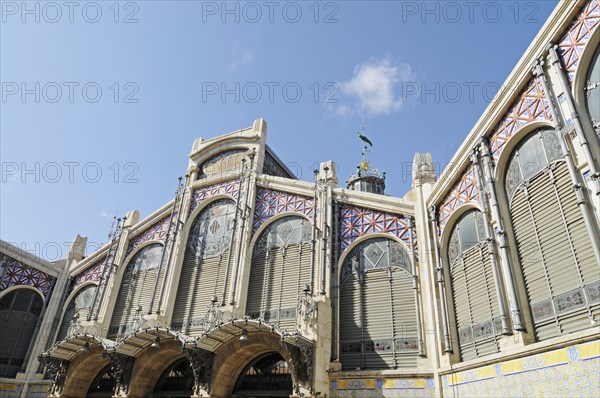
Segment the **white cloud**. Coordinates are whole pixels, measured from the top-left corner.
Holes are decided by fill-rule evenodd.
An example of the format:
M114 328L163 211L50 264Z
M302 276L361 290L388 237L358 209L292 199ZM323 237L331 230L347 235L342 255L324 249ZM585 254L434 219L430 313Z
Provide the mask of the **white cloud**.
M240 50L240 44L236 41L234 44L232 51L234 59L230 64L228 69L230 73L242 66L252 64L253 60L253 54L249 49Z
M388 114L398 111L402 106L401 89L402 83L412 80L413 76L410 65L393 61L388 57L381 59L373 59L354 68L353 77L349 80L339 83L340 102L333 108L335 113L341 116L350 116L354 114L367 114L371 115Z
M107 218L112 218L112 216L109 212L105 211L102 211L99 215L100 217Z

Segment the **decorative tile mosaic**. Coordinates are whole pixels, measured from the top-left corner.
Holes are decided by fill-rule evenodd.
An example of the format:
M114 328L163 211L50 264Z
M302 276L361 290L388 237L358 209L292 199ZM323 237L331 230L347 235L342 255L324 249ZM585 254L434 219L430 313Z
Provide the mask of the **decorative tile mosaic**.
M443 229L448 219L455 210L462 205L471 202L479 202L479 193L476 187L477 184L474 167L470 164L460 179L451 189L444 199L439 208L439 214L440 234Z
M580 59L585 47L594 31L600 24L600 0L592 0L588 1L572 24L567 28L566 32L559 42L558 52L563 65L567 72L569 81L571 82L578 68Z
M4 275L4 276L0 284L0 292L14 286L25 285L34 287L40 290L46 299L48 299L56 278L43 272L18 261L6 255L6 259L2 266L2 270L0 273Z
M435 392L433 379L415 378L342 378L330 380L330 396L334 398L357 397L417 397L422 398L435 396Z
M504 116L501 122L492 135L490 142L492 154L494 160L498 159L506 143L514 133L527 124L536 120L551 120L549 107L549 103L545 96L542 86L537 79L532 78L527 85L519 97Z
M104 255L102 258L98 260L92 265L86 269L82 272L75 276L68 290L67 295L69 294L82 284L88 282L94 282L99 283L103 272L106 258Z
M340 239L339 243L340 247L339 254L341 257L342 252L357 239L363 236L374 233L388 233L404 241L409 248L411 246L408 223L403 215L398 215L350 205L342 203L339 208L339 223ZM415 231L414 238L415 247L417 247L417 238Z
M256 196L255 209L253 228L253 233L270 218L281 213L292 212L297 212L305 215L312 219L314 208L314 198L271 189L263 187L258 187Z
M21 396L21 393L23 389L23 384L9 383L0 383L0 398L17 398Z
M239 192L239 179L232 180L223 182L213 185L199 188L195 190L192 195L189 213L190 213L204 201L212 196L221 194L225 194L230 195L233 199L237 199Z
M146 242L156 240L163 242L168 231L169 222L170 218L170 214L169 214L151 226L143 232L132 239L129 242L128 248L126 252L126 256L128 256L140 245ZM172 224L175 225L174 221Z
M600 340L590 342L581 344L526 357L512 360L457 373L450 375L442 376L443 393L444 397L506 397L510 396L529 397L600 397Z

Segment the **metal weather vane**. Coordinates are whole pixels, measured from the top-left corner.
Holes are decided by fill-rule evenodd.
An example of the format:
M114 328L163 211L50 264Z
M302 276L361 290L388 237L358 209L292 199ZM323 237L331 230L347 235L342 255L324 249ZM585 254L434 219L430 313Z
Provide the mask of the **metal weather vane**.
M357 133L362 142L362 160L359 166L358 167L359 170L368 171L369 167L369 163L366 158L366 153L368 148L367 145L371 146L372 148L373 144L370 139L366 136L365 130L364 119L361 124L361 126L362 134L360 131Z

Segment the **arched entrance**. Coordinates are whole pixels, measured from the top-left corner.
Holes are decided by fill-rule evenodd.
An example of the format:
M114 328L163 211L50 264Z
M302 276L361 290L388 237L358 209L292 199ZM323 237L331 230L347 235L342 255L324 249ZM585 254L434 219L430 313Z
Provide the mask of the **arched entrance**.
M114 390L116 386L116 382L112 374L111 369L112 365L108 364L100 371L90 386L87 393L87 397L100 398L109 398L113 396Z
M271 352L259 356L251 362L241 374L236 383L232 397L237 398L270 397L289 397L292 393L292 377L288 365L282 356L277 352Z
M189 362L186 358L182 358L177 360L165 370L159 379L155 387L153 397L188 398L193 394L194 380L193 372Z

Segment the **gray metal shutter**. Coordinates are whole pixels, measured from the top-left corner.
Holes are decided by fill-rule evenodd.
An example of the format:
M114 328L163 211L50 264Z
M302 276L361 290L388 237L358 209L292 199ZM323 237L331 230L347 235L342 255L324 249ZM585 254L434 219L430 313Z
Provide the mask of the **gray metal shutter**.
M418 355L416 315L416 306L412 284L412 276L405 270L397 268L392 271L392 291L391 289L392 303L393 329L395 340L394 352L395 352L396 367L403 368L407 368L416 367Z
M363 347L365 360L363 365L367 369L378 369L393 368L392 340L393 336L392 329L392 308L390 298L390 283L388 279L388 272L384 269L376 269L365 273L364 278L364 296L363 329L364 327Z
M263 317L267 322L276 322L278 318L278 312L282 291L282 286L285 263L288 254L286 248L282 247L277 247L270 250L269 257L267 264L269 271L269 277L267 283L267 289L265 292L264 304L263 309L265 313Z
M138 278L135 277L133 273L126 270L126 273L123 277L113 312L109 329L108 336L109 338L113 338L125 332L127 326L127 322L129 318L129 312L134 302Z
M292 243L285 247L274 247L256 255L252 261L246 313L253 318L262 317L265 321L277 324L280 328L290 331L295 330L297 319L297 312L298 300L303 294L304 285L310 282L311 246L309 242Z
M359 275L355 273L348 276L342 283L340 290L340 358L344 370L352 370L362 366L362 343L363 337L362 332L363 328L362 301L361 296L362 287L359 282Z
M202 259L197 257L195 252L187 249L185 255L174 307L172 327L176 329L189 331L190 336L202 333L205 327L204 320L213 296L216 295L218 300L217 307L221 304L222 299L223 285L227 284L226 292L229 290L229 279L225 281L227 262L233 262L229 257L229 251L227 250L216 256ZM232 246L235 247L235 239Z
M403 269L393 268L391 270L379 268L370 270L363 274L363 285L360 284L358 274L354 273L348 276L342 283L340 301L340 339L341 349L340 358L344 370L371 369L416 368L417 358L416 305L413 292L411 275Z
M67 335L71 322L77 311L75 304L75 298L73 298L70 303L63 317L56 339L57 342L63 340Z
M498 304L488 246L485 242L474 246L468 249L456 258L451 268L452 288L461 356L463 361L499 352L498 338L501 333L499 318Z
M255 256L252 261L247 296L246 313L250 318L255 319L260 318L263 307L262 301L266 291L267 286L266 285L269 278L268 272L269 268L267 264L268 259L266 251Z
M110 337L118 336L132 332L134 328L143 326L143 317L150 310L149 306L154 290L158 270L163 248L162 244L157 243L145 247L138 252L128 263L125 270L118 293L110 324L108 335Z
M599 278L596 261L593 254L590 240L577 204L577 200L572 188L566 164L562 162L556 162L553 169L547 169L533 177L528 183L527 192L521 187L512 198L510 206L512 220L527 291L533 315L537 340L543 340L589 327L591 314L598 311L598 301L594 302L586 292L590 285L594 286Z

